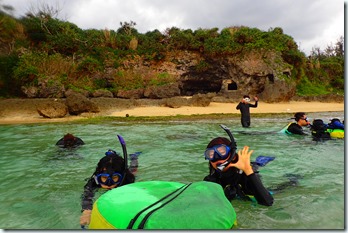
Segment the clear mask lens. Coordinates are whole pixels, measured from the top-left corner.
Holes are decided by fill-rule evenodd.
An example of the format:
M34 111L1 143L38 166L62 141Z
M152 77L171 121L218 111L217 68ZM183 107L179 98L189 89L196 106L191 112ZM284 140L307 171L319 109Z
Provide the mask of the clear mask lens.
M227 158L230 151L230 148L227 146L223 144L219 145L217 145L211 148L207 148L204 154L206 159L211 161L212 160L216 160L223 159Z
M97 175L97 179L99 183L109 186L113 185L118 184L120 183L122 179L122 175L119 173L115 173L111 175L106 173L102 173Z

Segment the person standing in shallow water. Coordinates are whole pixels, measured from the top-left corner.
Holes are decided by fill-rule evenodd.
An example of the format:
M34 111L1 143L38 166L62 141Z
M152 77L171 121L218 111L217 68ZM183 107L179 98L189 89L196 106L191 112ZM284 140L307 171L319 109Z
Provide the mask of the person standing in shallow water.
M250 96L248 95L244 95L243 98L236 108L238 110L240 110L241 114L241 123L243 127L250 127L250 107L255 108L257 108L258 104L258 97L254 96L255 104L251 104L250 101Z

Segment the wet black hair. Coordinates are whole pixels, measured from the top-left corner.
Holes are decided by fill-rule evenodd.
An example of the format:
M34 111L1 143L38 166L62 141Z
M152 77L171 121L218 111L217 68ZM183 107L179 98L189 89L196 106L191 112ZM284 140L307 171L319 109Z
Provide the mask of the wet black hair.
M224 144L230 147L231 145L231 141L228 139L224 137L219 137L212 139L207 146L207 148L210 148L216 145Z
M329 121L332 123L337 122L335 121L341 122L338 118L334 118Z
M127 168L125 168L125 164L124 160L121 156L117 154L112 153L107 155L106 155L102 158L100 160L97 165L96 169L92 176L95 176L101 173L105 172L104 169L106 169L106 174L107 173L112 173L116 172L122 174L124 174L123 180L119 186L120 186L124 184L134 183L135 181L135 177L133 173Z
M243 98L249 98L250 100L250 96L248 95L244 95Z
M63 143L65 147L71 147L75 146L76 138L73 134L67 133L68 134L64 135L63 139Z
M112 154L107 155L100 159L100 160L97 165L96 170L94 174L100 174L106 168L107 172L108 171L118 172L122 174L124 172L125 168L124 159L120 156L116 154L112 153Z
M303 112L298 112L294 114L294 117L296 122L300 120L304 115L307 115Z

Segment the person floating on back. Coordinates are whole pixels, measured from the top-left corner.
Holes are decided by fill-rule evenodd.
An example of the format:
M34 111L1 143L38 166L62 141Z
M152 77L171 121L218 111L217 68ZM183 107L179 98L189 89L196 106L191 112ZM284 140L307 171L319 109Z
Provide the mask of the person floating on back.
M255 100L255 104L251 104L250 101L250 96L248 95L244 95L242 100L241 101L236 107L237 110L240 110L241 114L241 123L243 127L250 127L250 107L255 108L257 108L258 104L258 97L255 96L254 99Z
M57 141L56 145L63 148L73 148L78 146L83 145L85 144L83 140L81 138L77 137L76 138L73 134L67 133L69 134L64 135L64 137Z
M305 113L303 112L298 112L294 114L294 118L296 122L290 124L286 130L284 131L288 134L294 134L303 135L307 135L306 131L305 133L302 127L309 126L310 126L310 122L309 122L307 117Z

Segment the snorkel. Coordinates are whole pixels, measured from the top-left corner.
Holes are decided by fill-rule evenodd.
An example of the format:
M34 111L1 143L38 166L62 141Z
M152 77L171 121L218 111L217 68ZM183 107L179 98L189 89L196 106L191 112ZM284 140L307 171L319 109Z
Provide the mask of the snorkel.
M235 158L236 154L237 146L234 138L230 130L227 126L220 124L220 127L225 130L225 131L228 135L231 141L230 147L231 151L231 155L229 159L223 163L217 166L217 168L221 173L227 165Z
M126 145L125 141L121 135L117 135L117 136L122 147L124 160L124 165L125 167L122 182L121 180L120 186L122 185L124 180L125 180L126 175L126 171L128 168L128 157L127 152Z

